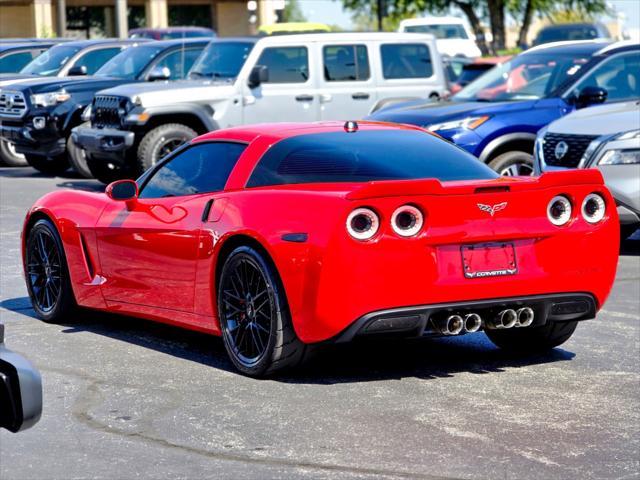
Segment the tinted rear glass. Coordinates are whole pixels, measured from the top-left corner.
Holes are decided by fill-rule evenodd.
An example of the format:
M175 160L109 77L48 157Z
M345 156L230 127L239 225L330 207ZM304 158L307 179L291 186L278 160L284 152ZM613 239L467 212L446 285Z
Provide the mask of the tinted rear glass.
M391 79L416 78L427 78L433 75L433 69L429 49L425 44L383 44L380 48L384 79Z
M336 132L301 135L282 140L270 148L259 161L247 184L248 187L289 184L345 182L365 182L379 180L395 180L433 178L443 181L497 178L497 174L473 156L446 141L424 132L407 130L378 130L374 131L359 131L354 133Z

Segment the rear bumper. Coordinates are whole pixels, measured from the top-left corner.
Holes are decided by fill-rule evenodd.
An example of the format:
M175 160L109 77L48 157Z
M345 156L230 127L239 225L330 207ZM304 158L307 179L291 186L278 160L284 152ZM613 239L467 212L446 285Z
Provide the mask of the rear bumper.
M337 343L349 342L356 337L393 334L408 337L433 336L441 335L436 326L436 320L453 314L462 316L472 313L479 314L483 321L481 329L485 329L487 320L493 318L500 312L506 309L532 308L535 313L535 319L531 326L542 326L548 322L579 321L595 318L597 307L594 297L587 293L562 293L557 294L525 296L476 301L459 302L388 309L370 313L361 317L332 340Z
M72 130L72 138L77 145L86 150L89 155L95 160L103 160L111 162L121 166L126 162L126 151L133 146L135 141L135 136L134 132L111 129L98 129L83 127L77 127Z

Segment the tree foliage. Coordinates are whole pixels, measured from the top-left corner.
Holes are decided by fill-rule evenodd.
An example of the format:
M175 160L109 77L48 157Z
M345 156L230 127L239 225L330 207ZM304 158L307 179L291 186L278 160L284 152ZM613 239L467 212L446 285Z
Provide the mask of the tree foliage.
M344 7L354 13L354 21L358 26L375 27L378 10L378 4L382 5L385 29L395 29L401 19L430 14L437 15L449 12L451 7L456 7L465 15L476 37L478 45L484 54L504 49L506 41L506 20L507 14L511 15L520 27L518 43L523 45L535 15L543 15L551 19L560 12L574 12L584 17L607 11L606 0L381 0L342 0ZM493 37L491 45L485 40L483 22L488 23Z
M306 22L307 20L300 7L298 0L287 0L284 8L281 15L281 22Z

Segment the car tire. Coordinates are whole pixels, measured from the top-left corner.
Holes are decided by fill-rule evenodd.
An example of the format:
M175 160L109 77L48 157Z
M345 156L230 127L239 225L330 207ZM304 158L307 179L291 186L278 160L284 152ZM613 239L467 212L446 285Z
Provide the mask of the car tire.
M578 321L568 321L566 322L549 322L545 325L537 327L533 327L502 329L486 329L485 333L492 343L504 350L527 353L544 351L552 349L566 342L573 334L577 326Z
M58 233L54 225L48 219L41 219L36 222L27 234L25 254L25 268L28 293L37 316L47 322L58 322L64 320L69 321L77 307L71 284L65 253Z
M197 132L182 124L172 123L159 126L146 133L139 145L137 152L138 167L140 174L153 166L165 156L183 144L191 140L197 136Z
M245 375L256 377L264 377L287 368L292 368L301 364L311 351L311 347L300 341L295 333L283 287L276 270L270 261L255 249L248 246L240 246L231 252L224 262L219 279L217 294L218 311L225 349L236 368Z
M0 139L0 164L4 164L10 167L15 167L28 166L27 160L25 159L24 155L17 153L12 143L7 141L3 139Z
M61 175L69 169L69 162L65 153L54 157L48 157L41 155L29 154L25 154L25 157L29 165L40 172L46 175L55 176Z
M108 167L108 162L98 159L91 158L91 156L87 156L86 160L88 169L89 169L93 178L105 184L109 184L119 179L129 178L123 171L122 169L113 169Z
M66 146L70 165L79 175L85 178L93 178L93 175L87 164L87 160L86 151L80 147L76 145L72 138L71 134L67 140ZM84 125L88 125L88 123Z
M506 176L514 176L518 175L525 176L529 176L533 174L533 155L522 151L510 151L502 154L493 159L488 165L495 171L501 175Z

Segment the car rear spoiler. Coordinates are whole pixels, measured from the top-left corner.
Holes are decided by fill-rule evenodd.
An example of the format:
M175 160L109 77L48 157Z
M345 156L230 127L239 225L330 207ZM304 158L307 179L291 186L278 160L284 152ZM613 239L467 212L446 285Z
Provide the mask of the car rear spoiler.
M577 185L603 185L604 181L601 172L595 169L587 169L583 170L572 170L549 172L537 177L500 177L492 180L443 182L436 179L402 180L390 180L370 182L353 190L346 195L347 200L359 200L371 198L399 196L424 195L461 195L481 193L520 191Z

